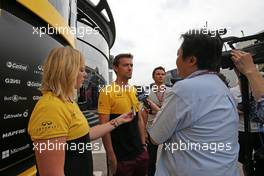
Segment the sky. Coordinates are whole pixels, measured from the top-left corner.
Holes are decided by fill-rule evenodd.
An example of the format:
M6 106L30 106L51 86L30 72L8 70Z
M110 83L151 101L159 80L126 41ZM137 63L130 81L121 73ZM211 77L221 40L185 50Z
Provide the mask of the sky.
M158 66L163 66L167 70L176 69L176 63L177 51L181 44L180 35L191 29L204 27L207 21L208 28L215 29L227 28L227 34L224 36L242 36L241 30L243 30L245 35L251 35L264 30L264 0L176 0L107 0L114 18L116 29L116 39L114 45L110 51L111 55L116 55L120 53L132 53L134 57L133 61L134 65L132 78L130 81L131 84L142 85L147 85L153 82L151 74L153 69Z

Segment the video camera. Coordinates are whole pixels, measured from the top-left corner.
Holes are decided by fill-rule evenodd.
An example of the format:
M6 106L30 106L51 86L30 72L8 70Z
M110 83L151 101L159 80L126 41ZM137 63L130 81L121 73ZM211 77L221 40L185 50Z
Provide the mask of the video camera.
M241 49L239 48L240 50L251 53L255 64L259 64L264 63L264 32L261 33L249 36L241 37L235 37L231 36L231 37L222 38L220 39L224 42L222 43L227 43L231 49L236 49L234 46L234 44L236 44L240 42L244 42L252 40L255 40L254 43ZM227 68L232 69L234 66L233 62L231 59L231 50L227 51L222 52L221 67L222 68Z
M242 92L243 108L240 109L245 112L247 113L244 113L244 119L246 138L245 155L246 161L244 164L247 175L253 175L253 171L254 169L252 157L252 152L250 149L251 145L250 140L250 121L257 120L260 118L250 119L250 107L252 107L249 102L250 102L249 95L248 81L245 76L242 75L240 78ZM251 53L251 54L253 58L253 62L256 64L260 64L264 63L264 32L262 32L257 34L238 38L239 37L230 37L222 38L223 43L227 43L231 49L236 49L233 44L236 44L240 42L247 42L251 41L252 43L244 47L240 48L239 49L246 52ZM234 65L232 60L231 59L231 50L227 51L222 52L221 64L221 68L226 68L233 69ZM264 146L263 146L257 150L254 155L254 159L257 160L263 160L264 158Z

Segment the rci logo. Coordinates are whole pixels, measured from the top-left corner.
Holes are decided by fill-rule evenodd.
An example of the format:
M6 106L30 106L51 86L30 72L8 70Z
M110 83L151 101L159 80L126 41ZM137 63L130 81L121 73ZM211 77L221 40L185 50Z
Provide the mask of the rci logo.
M19 70L24 71L28 71L28 67L30 66L23 64L17 63L9 61L7 61L6 64L7 68Z
M41 125L43 126L47 126L52 125L52 122L50 121L45 121L44 123L43 121Z

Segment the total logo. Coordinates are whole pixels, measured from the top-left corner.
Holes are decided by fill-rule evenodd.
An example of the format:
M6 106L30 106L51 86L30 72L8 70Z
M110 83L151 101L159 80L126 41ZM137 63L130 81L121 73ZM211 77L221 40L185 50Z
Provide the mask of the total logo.
M5 78L5 83L8 84L20 84L21 82L21 80L17 79L9 78Z
M26 145L16 148L12 149L7 149L9 150L2 151L2 159L4 159L10 157L10 155L20 152L26 149L30 148L30 144L26 144Z
M16 63L11 61L7 61L6 64L7 68L14 69L22 71L28 71L29 66L24 64Z
M24 118L28 117L29 113L28 114L28 109L26 109L23 113L9 114L4 114L4 120L9 119L13 119L15 118L26 117Z
M19 129L19 130L12 131L5 133L2 134L2 137L3 139L6 138L21 134L26 133L26 129L24 127L23 129Z
M37 74L41 74L42 76L43 72L43 66L42 65L38 65L36 70L34 70L34 73Z
M41 85L42 84L38 82L28 81L27 82L27 86L30 87L40 87Z
M22 101L26 101L27 99L27 97L23 97L18 95L14 95L12 96L4 96L4 101L11 101L15 102Z

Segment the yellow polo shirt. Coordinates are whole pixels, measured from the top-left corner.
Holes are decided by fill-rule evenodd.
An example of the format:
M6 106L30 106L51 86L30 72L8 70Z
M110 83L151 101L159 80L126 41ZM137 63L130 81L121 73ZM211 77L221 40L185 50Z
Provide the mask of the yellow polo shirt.
M47 139L67 136L67 141L76 139L81 137L85 135L89 132L89 126L87 121L83 114L80 110L78 106L75 102L64 102L53 94L52 92L47 92L43 94L43 95L37 103L31 115L28 126L28 133L30 134L32 141L39 139Z
M132 86L123 87L118 85L113 82L112 84L108 85L102 89L101 88L98 103L98 113L105 114L122 114L131 111L131 107L132 107L136 108L135 109L137 113L139 109L139 101L137 100L136 93L136 89Z

